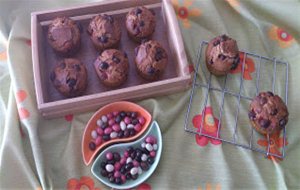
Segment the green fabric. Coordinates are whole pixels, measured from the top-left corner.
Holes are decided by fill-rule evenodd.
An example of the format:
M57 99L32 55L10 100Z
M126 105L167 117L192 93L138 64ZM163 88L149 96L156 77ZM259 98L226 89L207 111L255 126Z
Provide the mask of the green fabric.
M298 86L300 67L299 54L300 24L299 20L300 6L299 1L248 1L230 0L226 1L188 0L174 0L173 2L183 37L186 50L190 63L195 62L197 50L201 41L210 39L218 35L225 33L236 39L240 49L265 56L283 59L289 63L289 96L288 106L290 115L287 130L287 143L286 156L285 160L268 159L262 154L217 141L213 141L185 132L183 127L190 94L190 90L167 96L149 98L136 102L149 111L158 122L163 134L163 150L161 160L155 172L139 189L277 189L300 189L300 166L299 162L300 152L299 123L300 103ZM1 1L0 12L0 161L0 189L71 189L76 185L90 189L109 189L92 176L89 166L84 165L80 149L82 135L87 122L94 112L72 115L50 120L43 119L37 110L33 79L30 39L30 13L34 11L65 7L87 3L91 1L52 1ZM236 109L236 98L226 98L222 120L221 137L230 138L233 132L234 117ZM240 114L237 142L243 144L248 143L248 136L251 131L246 114L248 106L247 102L242 102ZM205 90L199 88L195 94L189 120L189 129L195 130L192 123L192 118L200 115L203 108ZM249 63L242 90L247 96L255 95L256 68ZM210 96L208 109L212 108L213 114L207 122L215 125L220 118L218 114L221 101L220 94L213 92ZM263 75L268 77L262 79L261 90L267 90L271 88L271 84L273 68L268 66L262 71ZM228 78L228 88L236 92L239 88L240 72L235 71ZM282 71L283 67L278 66L279 79L276 83L275 90L279 95L284 96L284 76ZM264 137L254 132L253 146L266 150ZM221 79L213 79L213 84L222 86ZM280 146L281 137L274 140L276 146ZM200 79L203 83L203 74L199 72ZM281 151L280 147L271 150ZM251 60L256 64L258 60Z

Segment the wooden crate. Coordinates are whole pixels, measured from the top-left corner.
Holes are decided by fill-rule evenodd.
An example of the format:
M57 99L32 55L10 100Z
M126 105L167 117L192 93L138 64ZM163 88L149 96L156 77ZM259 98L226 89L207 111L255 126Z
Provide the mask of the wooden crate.
M38 109L42 115L47 118L59 117L71 113L77 113L94 110L105 104L121 100L133 100L162 95L171 94L178 91L187 89L191 83L191 76L188 71L188 63L177 19L170 0L112 0L102 2L89 4L65 9L37 12L31 13L32 50L34 78L37 102ZM51 71L57 63L62 58L55 54L47 42L47 32L48 26L51 20L60 16L67 16L80 23L83 26L81 50L73 57L80 59L86 65L88 73L88 86L86 91L83 95L73 98L66 98L56 91L50 80L49 76ZM120 22L122 33L121 43L119 49L126 52L128 56L130 64L130 69L128 79L125 84L117 88L109 88L102 85L98 79L93 67L93 63L96 58L98 53L93 46L87 34L86 29L91 18L96 15L104 13L111 15ZM127 34L125 26L125 16L129 10L136 6L142 6L155 10L156 16L157 26L152 38L160 42L168 52L169 61L166 69L161 79L154 82L150 82L143 79L137 74L134 64L134 49L138 44L130 40Z

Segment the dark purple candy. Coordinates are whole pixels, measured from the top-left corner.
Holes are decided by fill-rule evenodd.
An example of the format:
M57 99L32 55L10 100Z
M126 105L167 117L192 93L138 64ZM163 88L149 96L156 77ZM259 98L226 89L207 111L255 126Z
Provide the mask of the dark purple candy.
M148 164L152 165L154 162L155 161L153 157L148 157L147 161L148 163Z
M136 119L133 119L132 122L133 125L135 125L139 123L140 122Z
M126 115L126 112L122 111L121 110L120 115L123 119Z
M120 123L122 119L120 115L118 115L115 119L115 121L116 123Z
M271 120L265 119L261 119L259 122L260 126L264 128L270 127L269 126L271 122L269 121Z
M284 118L280 120L279 125L281 127L285 127L285 126L287 122L285 118Z
M149 168L149 166L147 162L141 162L140 165L142 170L147 171Z
M131 146L130 145L127 149L127 151L130 155L133 151L134 153L134 148Z
M55 80L56 76L55 72L53 70L50 74L50 80L53 82Z
M123 138L124 136L124 131L119 131L118 136L118 138Z
M112 175L110 178L109 176L109 180L112 184L115 180L115 179Z
M123 165L120 169L121 174L125 174L126 172L125 166L127 165Z
M116 161L120 161L121 157L119 153L115 152L113 154L113 159Z
M108 176L108 172L104 169L101 170L101 174L103 177L107 177Z
M89 145L90 150L94 151L96 148L96 144L94 142L90 142Z
M138 178L138 174L134 174L136 175L132 175L131 177L134 181L135 180Z
M131 179L131 175L128 171L128 174L127 172L125 176L127 180Z
M107 62L101 62L99 66L101 68L99 69L106 70L109 66Z
M102 123L101 128L104 129L109 125L106 123Z
M110 140L110 136L105 134L105 135L102 136L102 138L105 142L106 141Z
M133 129L130 129L129 132L130 132L130 136L134 136L136 133L137 132Z
M126 116L131 117L131 112L126 112Z
M128 129L125 129L124 132L124 137L126 138L130 136L130 133Z
M135 166L132 164L134 163L130 162L125 165L125 170L128 171Z
M131 112L131 118L135 119L137 116L138 115L137 112Z
M123 182L122 181L120 177L116 177L118 178L115 178L115 183L119 185Z
M104 161L100 163L100 167L103 169L105 169L105 166L108 164Z
M113 164L115 164L115 160L107 160L107 164L115 165Z

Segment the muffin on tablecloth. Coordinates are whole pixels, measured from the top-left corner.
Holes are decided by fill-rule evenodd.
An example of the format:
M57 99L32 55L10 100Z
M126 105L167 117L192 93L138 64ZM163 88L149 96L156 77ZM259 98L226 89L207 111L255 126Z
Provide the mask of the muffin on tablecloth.
M98 15L93 18L89 24L87 31L90 36L90 37L95 48L100 52L106 49L115 48L117 48L120 42L121 36L121 30L118 22L113 17L109 15L104 14L102 15Z
M87 73L85 65L80 62L79 60L71 58L66 58L62 60L61 60L51 73L50 75L50 79L52 82L55 88L62 94L67 97L74 97L83 94L87 86Z
M217 76L227 75L230 71L236 69L238 65L240 60L239 55L239 51L236 40L233 39L225 35L221 35L221 36L216 37L209 42L207 47L206 50L206 65L209 71L213 74Z
M156 25L155 14L153 11L151 11L145 7L136 7L129 12L126 17L126 26L129 37L133 39L134 41L139 42L140 42L145 39L150 39L155 30Z
M56 52L60 54L60 55L67 56L71 55L77 52L80 47L81 42L80 31L80 30L76 22L66 17L58 17L52 21L48 28L47 38L50 45L55 51Z
M283 129L286 125L288 121L288 114L289 116L288 110L286 105L281 98L277 95L275 95L271 92L261 92L260 94L253 99L250 105L249 113L248 114L250 121L252 125L259 133L264 134L271 134L275 132L276 131Z
M105 85L111 87L117 87L121 85L126 82L128 74L129 66L127 55L127 54L115 49L109 49L104 51L99 55L94 63L94 66L98 76L101 82Z
M135 64L138 72L144 79L153 81L159 79L163 73L167 64L168 60L168 56L166 51L159 42L151 40L152 41L145 42L143 43L139 46L135 48L135 53L136 55L135 60Z

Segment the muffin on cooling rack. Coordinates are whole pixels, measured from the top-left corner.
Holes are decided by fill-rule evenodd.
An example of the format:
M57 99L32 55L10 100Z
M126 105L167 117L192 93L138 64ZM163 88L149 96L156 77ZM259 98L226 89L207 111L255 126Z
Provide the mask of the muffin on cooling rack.
M248 114L250 121L252 125L259 133L264 134L271 134L276 131L283 129L286 125L288 121L288 115L289 115L287 107L281 98L277 95L275 95L271 92L261 92L260 94L253 99L250 105L249 113Z
M47 35L50 46L59 54L64 56L68 56L75 53L80 47L81 42L80 31L80 30L78 26L74 21L66 17L58 17L52 21L48 28L48 33Z
M130 38L137 42L140 42L145 39L149 39L154 32L155 31L156 23L154 12L151 11L145 7L136 7L129 12L126 17L126 27Z
M95 48L100 52L106 49L115 48L117 48L120 42L121 36L121 30L118 22L113 17L109 15L104 14L102 15L98 15L93 18L90 23L87 30L90 37Z
M166 51L157 41L151 40L152 41L145 42L140 45L140 46L136 47L135 52L136 53L135 62L136 67L139 74L141 76L145 79L151 81L159 79L163 73L167 64L168 60L167 52Z
M61 60L51 73L50 75L50 79L56 89L62 94L67 97L73 97L83 94L87 86L87 74L86 67L79 60L71 58L67 58L62 60Z
M127 54L115 49L109 49L104 51L99 55L94 63L94 66L98 76L101 82L105 85L109 87L116 87L121 85L126 82L128 74L129 69L129 65L128 61Z
M209 42L207 47L206 50L206 65L209 71L213 74L217 76L220 76L228 74L230 70L234 70L238 65L240 60L239 55L239 51L236 40L235 40L231 38L226 35L222 35L216 37Z

